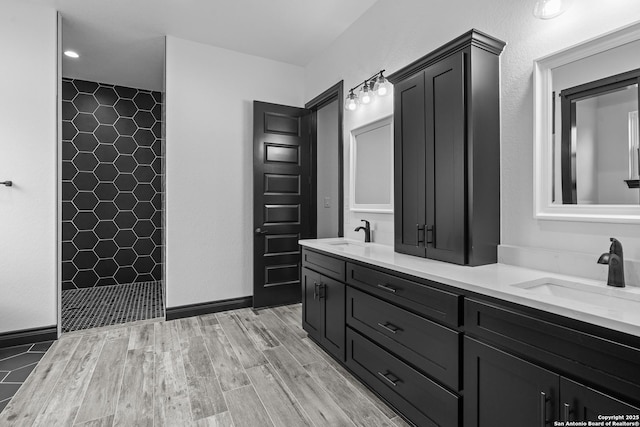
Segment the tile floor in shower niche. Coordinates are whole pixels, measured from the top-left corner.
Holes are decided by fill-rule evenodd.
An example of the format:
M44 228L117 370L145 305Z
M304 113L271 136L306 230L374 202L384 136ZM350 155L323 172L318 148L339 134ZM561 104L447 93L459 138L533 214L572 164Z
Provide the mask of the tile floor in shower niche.
M164 306L163 287L161 281L153 281L128 284L68 290L62 291L62 333L67 332L155 318L164 317Z

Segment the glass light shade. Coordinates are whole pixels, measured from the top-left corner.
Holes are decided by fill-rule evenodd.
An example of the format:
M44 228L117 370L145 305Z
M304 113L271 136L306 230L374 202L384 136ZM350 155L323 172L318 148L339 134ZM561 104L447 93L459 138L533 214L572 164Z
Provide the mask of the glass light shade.
M533 15L540 19L551 19L556 17L560 15L566 11L570 3L566 0L537 0L534 8Z
M368 81L363 86L360 92L360 102L363 104L369 104L373 99L373 92L369 86L369 85Z
M352 91L351 90L345 101L345 109L349 111L353 111L357 109L358 107L358 96Z
M389 93L390 89L390 84L386 78L381 74L380 75L375 84L374 89L377 95L380 96L385 96Z

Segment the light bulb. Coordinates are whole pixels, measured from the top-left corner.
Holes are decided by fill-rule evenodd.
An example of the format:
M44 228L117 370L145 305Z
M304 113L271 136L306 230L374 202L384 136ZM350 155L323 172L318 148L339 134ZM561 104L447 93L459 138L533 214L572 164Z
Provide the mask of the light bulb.
M388 94L389 90L389 83L387 79L380 73L379 77L377 79L374 89L377 95L381 96L385 96Z
M362 88L360 94L360 102L363 104L368 104L372 101L373 97L373 93L369 86L369 82L365 82L365 83Z
M551 19L556 17L560 15L566 11L569 5L567 0L537 0L537 1L534 7L533 15L540 19Z
M353 111L357 109L358 105L358 96L351 90L345 101L345 109L349 111Z
M79 54L76 52L75 51L67 50L68 51L64 51L64 55L71 58L79 58Z

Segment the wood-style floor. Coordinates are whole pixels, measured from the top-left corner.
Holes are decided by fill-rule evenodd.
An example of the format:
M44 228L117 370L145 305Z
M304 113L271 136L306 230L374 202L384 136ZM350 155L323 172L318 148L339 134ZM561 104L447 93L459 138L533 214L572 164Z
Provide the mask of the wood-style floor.
M300 304L257 311L244 309L171 321L145 322L65 334L52 346L0 416L2 426L210 426L260 427L265 426L363 426L405 426L406 423L307 338L301 327L301 308Z

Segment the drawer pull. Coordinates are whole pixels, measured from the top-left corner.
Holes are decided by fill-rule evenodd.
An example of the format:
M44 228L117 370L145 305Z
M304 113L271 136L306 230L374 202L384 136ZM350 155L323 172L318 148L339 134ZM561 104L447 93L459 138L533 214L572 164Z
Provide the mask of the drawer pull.
M541 427L545 427L547 424L547 411L546 413L547 400L546 393L544 392L540 392L540 425Z
M570 421L570 414L571 410L570 409L570 405L566 403L564 403L563 406L563 421Z
M378 282L377 287L389 292L396 293L397 290L394 288L388 285L380 283L379 284Z
M401 331L402 329L388 322L384 323L378 323L377 325L386 330L394 334L398 332L396 331Z
M396 387L398 382L400 382L400 380L396 377L390 373L388 371L387 373L377 372L377 373L389 383L393 386ZM388 376L393 376L395 379L388 378L390 377Z

